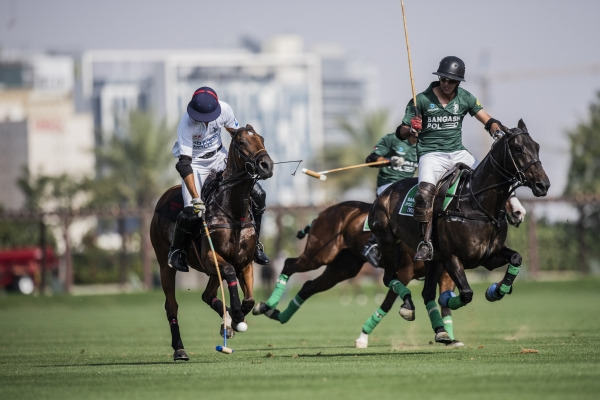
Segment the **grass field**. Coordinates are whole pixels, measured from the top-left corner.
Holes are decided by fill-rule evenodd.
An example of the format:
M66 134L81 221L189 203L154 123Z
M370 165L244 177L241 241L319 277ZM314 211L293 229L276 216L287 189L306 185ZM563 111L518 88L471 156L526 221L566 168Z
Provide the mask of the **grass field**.
M182 337L191 360L173 363L169 329L164 313L162 292L117 295L30 297L0 295L0 399L223 399L400 399L598 399L600 387L600 280L562 282L517 282L514 293L497 303L487 303L483 294L488 284L474 284L475 298L470 305L454 313L455 335L466 344L464 348L451 348L431 343L433 335L420 298L421 282L410 283L417 308L417 321L407 322L398 317L399 302L371 335L369 349L354 349L354 342L365 320L378 307L374 296L384 290L366 286L367 304L359 304L352 298L348 305L349 286L343 286L309 299L287 324L282 325L263 316L248 316L249 330L226 342L235 351L231 356L215 352L215 346L221 344L218 315L201 302L200 292L184 290L178 292ZM280 305L285 306L295 291L289 287ZM264 294L257 293L256 300L265 300Z

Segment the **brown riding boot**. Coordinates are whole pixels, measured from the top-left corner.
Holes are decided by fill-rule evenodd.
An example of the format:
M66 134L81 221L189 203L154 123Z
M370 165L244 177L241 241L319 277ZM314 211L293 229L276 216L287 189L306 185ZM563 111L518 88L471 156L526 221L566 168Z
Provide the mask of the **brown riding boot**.
M414 214L414 218L420 223L421 229L421 237L422 239L417 248L414 260L419 261L425 261L433 259L433 247L430 240L432 227L433 202L437 191L436 186L430 183L424 182L419 183L418 191L415 197Z

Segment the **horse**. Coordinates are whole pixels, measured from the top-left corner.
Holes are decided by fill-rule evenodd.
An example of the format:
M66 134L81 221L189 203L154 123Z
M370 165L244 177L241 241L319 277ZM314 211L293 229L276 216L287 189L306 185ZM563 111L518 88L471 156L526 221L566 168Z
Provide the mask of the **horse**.
M434 201L434 218L432 224L433 259L427 263L422 294L435 334L435 342L448 343L452 340L445 330L435 303L435 285L443 269L447 272L459 290L459 297L452 291L441 292L438 302L441 306L455 310L468 304L472 300L473 292L467 281L465 270L482 266L490 271L509 263L507 270L501 282L492 284L486 291L485 296L488 301L497 301L512 292L512 285L521 265L522 257L518 252L506 247L507 227L505 204L513 191L520 186L528 186L536 198L546 195L551 184L539 158L539 144L532 139L522 118L516 128L500 127L504 135L493 143L487 155L474 170L460 164L444 176L438 185L438 192ZM416 249L420 235L420 225L412 216L412 207L417 178L410 178L393 184L376 199L369 213L369 225L378 240L382 254L380 263L385 270L384 283L394 288L395 293L407 293L403 282L391 281L399 262L394 258L397 251L406 247Z
M330 289L340 282L354 278L359 272L371 267L362 254L362 249L372 233L364 226L372 204L359 201L346 201L331 206L322 211L314 220L297 234L298 240L308 236L303 253L296 257L286 259L274 290L267 301L258 303L253 310L253 316L262 314L281 323L286 323L298 309L298 304L302 304L312 296ZM323 272L316 278L305 282L286 310L280 311L276 308L284 292L288 280L293 274L316 270L324 265L326 266ZM378 316L371 316L364 325L360 335L355 342L355 348L368 348L368 336L385 315L389 312L398 296L393 290L389 289L378 311ZM407 285L411 280L423 278L425 274L424 262L413 262L410 247L399 253L404 255L397 269L397 279ZM459 346L463 343L454 339L451 315L451 310L443 306L442 313L446 329L453 337L452 345ZM521 223L525 215L523 207L515 208L507 203L512 223ZM440 293L454 289L454 283L445 272L439 279ZM409 321L412 316L401 307L399 314Z
M253 254L257 242L255 227L250 209L250 193L256 181L270 178L273 174L273 162L264 146L264 140L250 124L238 129L226 128L231 137L226 167L222 172L213 171L203 186L202 196L206 206L204 223L199 226L186 250L190 267L208 275L209 279L201 299L222 317L227 326L221 326L221 336L225 327L228 337L232 337L238 326L252 309L255 303L253 296ZM183 201L180 184L167 190L158 200L150 227L150 237L160 268L160 279L165 298L165 311L170 326L174 360L189 360L182 341L178 319L178 305L175 294L175 282L176 270L168 266L168 253L175 225L175 218L183 206ZM217 297L217 290L221 283L218 278L219 274L214 263L215 255L220 274L227 283L230 301L227 313L224 317L223 304ZM240 302L237 283L238 279L245 298ZM209 237L204 233L209 230ZM214 247L214 255L210 247Z

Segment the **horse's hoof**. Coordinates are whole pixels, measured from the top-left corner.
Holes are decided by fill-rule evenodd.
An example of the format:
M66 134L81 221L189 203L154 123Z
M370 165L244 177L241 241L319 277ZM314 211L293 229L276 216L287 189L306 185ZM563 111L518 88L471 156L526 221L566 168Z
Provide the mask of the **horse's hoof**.
M185 350L183 349L179 349L174 351L173 357L174 361L188 361L189 359L189 358Z
M452 343L452 340L449 335L446 331L441 331L435 334L435 342L437 343L441 343L448 344Z
M233 324L233 329L237 332L244 332L248 330L248 326L246 322L243 321L237 324Z
M231 339L235 336L235 332L232 328L231 326L227 326L227 339ZM222 324L221 323L220 329L220 333L221 337L224 337L225 331L224 325Z
M464 347L464 343L458 340L452 340L452 342L450 343L446 343L446 346L449 347Z
M257 303L252 310L252 314L255 315L259 315L264 314L268 311L272 309L268 307L266 303L262 302Z
M415 319L415 309L411 310L404 307L400 307L399 313L402 318L408 321L414 321Z
M494 302L502 299L503 297L504 296L500 294L497 289L498 287L498 283L494 283L486 290L485 294L485 298L490 302Z
M447 308L449 308L448 304L450 299L457 296L456 295L453 291L452 291L450 290L442 292L438 300L438 304L442 307Z

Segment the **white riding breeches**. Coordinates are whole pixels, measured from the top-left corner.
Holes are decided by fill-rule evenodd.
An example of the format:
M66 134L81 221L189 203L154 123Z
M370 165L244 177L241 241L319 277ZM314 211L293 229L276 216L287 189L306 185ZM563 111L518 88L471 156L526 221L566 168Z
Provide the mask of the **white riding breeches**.
M212 170L221 171L225 169L227 160L228 151L224 148L220 149L214 156L208 159L204 159L197 157L193 159L191 165L193 172L194 179L197 192L201 194L202 187ZM190 193L187 189L182 179L182 190L184 207L191 206L192 197Z
M474 168L478 162L472 154L466 150L461 150L450 153L438 152L427 153L419 158L418 173L418 182L425 182L436 185L443 175L456 164L461 162L472 168Z

